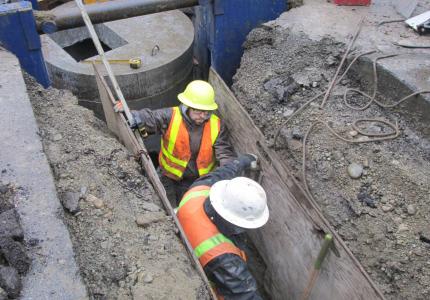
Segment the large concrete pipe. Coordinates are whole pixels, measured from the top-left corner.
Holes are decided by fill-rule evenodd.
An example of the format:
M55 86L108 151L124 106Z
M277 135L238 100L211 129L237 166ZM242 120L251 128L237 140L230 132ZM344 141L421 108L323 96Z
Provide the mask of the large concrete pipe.
M155 13L198 5L198 0L116 0L92 4L85 7L93 24L97 24L127 18ZM35 13L37 26L39 31L47 33L51 33L55 31L79 27L85 25L80 12L77 6L71 6L67 11L54 9L48 12Z
M112 69L130 108L132 109L149 108L155 109L177 105L177 94L183 90L188 82L192 79L193 59L192 47L194 38L194 31L193 24L187 16L179 10L174 10L114 21L95 25L95 29L105 50L106 57L110 60L127 60L133 58L140 58L142 62L141 68L133 69L126 63L121 64L111 63ZM50 78L54 87L69 90L78 96L80 104L93 110L98 116L102 117L103 113L92 65L84 62L99 59L85 26L47 34L41 35L42 48ZM147 144L147 148L150 152L158 147L159 139L154 138L154 146ZM75 2L69 2L57 8L68 11ZM100 71L109 84L110 82L104 69L101 65Z

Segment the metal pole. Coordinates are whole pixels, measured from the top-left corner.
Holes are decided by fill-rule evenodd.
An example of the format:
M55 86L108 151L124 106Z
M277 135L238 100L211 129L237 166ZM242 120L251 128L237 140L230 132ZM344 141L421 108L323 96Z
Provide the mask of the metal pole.
M130 111L120 88L113 73L109 63L105 56L105 54L98 37L97 34L81 0L75 0L76 3L79 9L86 26L90 34L95 46L102 61L107 71L112 84L116 93L117 99L122 102L123 109L129 123L131 124L133 121L133 117Z
M361 30L364 22L365 17L362 17L357 27L356 31L351 40L338 68L335 75L332 80L328 88L321 104L319 108L322 109L330 95L333 88L336 82L336 80L346 60L351 49L360 33Z
M97 3L86 6L87 13L90 18L92 23L95 24L143 15L199 5L198 0L113 0L108 2ZM53 10L49 13L50 17L45 16L41 16L38 22L38 31L49 30L47 33L51 33L57 30L61 30L83 26L85 25L85 23L78 7L72 7L66 10L60 11Z
M218 298L212 289L203 269L194 253L190 244L186 238L186 236L167 198L166 192L159 179L153 164L148 158L148 154L140 154L144 167L148 174L149 178L153 184L155 189L169 212L178 228L185 245L196 267L208 289L210 298L215 300ZM74 0L79 8L86 26L88 30L105 67L116 92L118 99L122 102L123 108L129 123L132 123L133 118L119 86L109 64L94 28L82 2L82 0ZM139 146L146 152L146 150L139 134L135 134L135 136L138 141Z

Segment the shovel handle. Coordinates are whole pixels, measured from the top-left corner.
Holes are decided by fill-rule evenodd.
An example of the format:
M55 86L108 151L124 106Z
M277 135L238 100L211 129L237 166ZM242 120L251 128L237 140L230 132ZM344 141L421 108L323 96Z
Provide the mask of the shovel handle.
M326 234L317 258L311 271L309 279L302 295L301 300L308 300L310 297L311 292L316 281L323 262L333 241L333 237L330 233Z
M317 258L315 262L314 267L317 271L318 270L320 269L323 262L333 241L333 236L329 233L325 235L323 243L320 250Z

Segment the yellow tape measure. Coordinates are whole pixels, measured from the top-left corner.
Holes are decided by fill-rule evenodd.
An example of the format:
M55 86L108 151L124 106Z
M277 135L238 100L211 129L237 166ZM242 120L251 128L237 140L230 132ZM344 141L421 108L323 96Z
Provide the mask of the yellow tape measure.
M110 63L119 64L129 64L130 68L135 69L136 69L140 68L142 64L142 60L139 58L132 58L132 59L125 60L127 59L108 59L109 64ZM85 63L102 63L102 60L96 59L98 60L87 60L81 62Z

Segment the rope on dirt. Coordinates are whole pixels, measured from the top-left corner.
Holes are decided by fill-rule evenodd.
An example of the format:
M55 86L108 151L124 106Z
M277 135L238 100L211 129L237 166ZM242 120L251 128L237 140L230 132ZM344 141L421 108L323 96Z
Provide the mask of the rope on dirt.
M345 105L354 110L364 110L367 108L374 102L378 105L384 108L392 108L413 97L422 94L430 93L430 90L422 90L411 94L406 96L398 101L392 104L384 104L375 99L374 96L370 96L366 93L362 91L355 89L347 89L344 94L344 101ZM347 101L346 94L347 96L347 91L353 91L360 94L365 97L370 99L370 100L365 106L361 107L355 107L349 104Z
M389 55L381 56L375 58L373 61L373 70L374 86L372 96L370 96L366 93L357 89L351 88L346 89L343 96L344 104L351 109L356 110L362 111L366 109L374 102L378 105L384 108L391 108L396 106L408 99L419 94L428 93L430 92L430 90L424 90L413 93L390 105L384 104L376 100L376 96L378 88L378 83L377 62L378 60L397 56L398 54L393 54ZM362 106L354 106L348 103L347 98L347 94L350 92L356 92L369 99L368 103Z
M395 19L391 20L388 20L379 22L378 25L379 26L386 24L393 23L402 22L406 20L407 19Z
M397 120L395 125L390 122L382 119L374 118L364 118L355 120L352 125L353 129L363 136L374 137L366 140L357 140L347 139L341 136L330 127L328 123L320 121L313 123L305 134L303 143L302 166L303 181L306 192L310 198L314 199L307 182L306 175L306 163L307 141L312 130L316 125L321 124L327 128L331 134L343 141L350 143L364 143L395 139L400 135ZM374 59L373 64L373 68L374 88L371 96L357 89L346 89L344 95L344 102L346 106L354 110L362 111L366 109L374 102L384 108L390 108L394 107L416 95L426 93L430 93L430 90L424 90L413 93L392 104L384 104L376 100L376 96L378 87L378 78L376 65L378 60L396 56L399 54L392 54L390 55L380 56ZM391 132L385 133L372 133L363 131L358 124L367 122L378 122L384 124L393 129ZM349 91L354 91L370 99L370 100L366 105L359 107L355 107L349 104L346 97Z
M414 49L429 49L430 47L430 45L420 45L406 44L399 42L392 42L393 45L405 48Z
M376 137L374 138L366 141L352 140L348 140L348 141L344 139L342 140L352 143L372 142L387 140L396 138L400 135L400 131L398 127L398 123L396 120L396 124L392 124L392 123L383 119L372 118L365 118L361 119L358 119L353 122L352 126L355 131L364 136L371 137ZM365 122L370 122L379 123L377 122L384 124L393 129L393 131L392 132L384 133L374 133L366 132L359 128L358 123L363 123Z
M138 198L142 199L146 198L144 196L134 189L130 188L114 173L111 168L107 167L108 169L108 174L112 175L119 183L124 189L136 195Z
M78 102L84 102L93 103L101 105L102 103L100 101L96 101L81 99L79 99Z
M327 89L326 91L320 93L315 96L308 101L303 105L296 111L286 120L279 126L275 134L274 139L274 140L271 146L275 147L282 128L291 120L303 110L311 103L326 93ZM335 85L337 85L344 77L348 72L352 66L360 57L374 53L377 50L373 50L371 51L365 52L357 55L351 62L346 69L342 75L336 80Z
M371 97L366 94L363 92L357 89L351 88L347 88L344 93L344 102L346 106L352 109L357 110L364 110L368 108L375 100L376 95L378 87L377 65L377 61L381 59L393 57L397 56L399 54L389 54L391 55L380 56L376 57L373 61L373 76L374 82L373 80L374 85L373 89L373 93ZM365 94L369 99L370 97L370 101L365 105L361 107L357 108L355 108L347 103L346 97L349 91L353 91L359 93L364 96Z
M365 118L355 120L352 125L353 129L363 136L372 137L374 138L363 140L357 140L347 139L338 134L328 123L320 121L313 123L305 135L303 142L302 165L302 171L304 187L307 194L312 200L315 200L309 188L306 177L306 165L307 141L310 134L314 127L320 124L324 125L328 129L330 133L344 142L353 143L364 143L380 141L394 139L398 137L400 133L397 122L394 124L388 121L381 119L376 119ZM365 110L374 102L385 108L391 108L399 104L416 95L424 93L430 93L430 91L425 90L416 92L407 96L396 102L394 104L386 105L376 100L377 89L378 85L377 65L377 61L381 59L397 56L399 54L391 54L389 55L379 56L373 60L373 68L374 88L371 96L357 89L346 89L344 95L344 101L346 106L355 110ZM363 131L357 124L365 122L378 122L384 124L393 129L390 133L371 133ZM370 99L370 101L365 105L361 107L354 107L348 104L346 97L349 91L354 91ZM292 116L282 123L275 134L272 146L275 146L281 130L286 124L313 101L314 101L324 94L324 91L312 98L296 111ZM374 53L376 51L370 51L356 56L339 79L337 79L333 86L340 82L350 69L355 62L361 57L368 54Z

